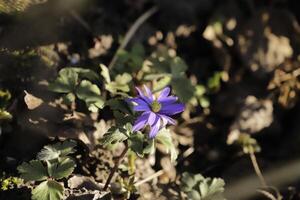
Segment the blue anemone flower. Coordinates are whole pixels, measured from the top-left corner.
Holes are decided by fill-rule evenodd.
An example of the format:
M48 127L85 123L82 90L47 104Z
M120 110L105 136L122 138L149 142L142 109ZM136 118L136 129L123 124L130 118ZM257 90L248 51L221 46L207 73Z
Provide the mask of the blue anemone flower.
M148 125L150 126L150 130L149 137L154 138L157 134L161 128L165 127L168 124L175 124L175 122L170 116L183 112L185 107L183 103L177 103L178 98L175 96L169 96L170 92L170 88L168 87L164 88L161 92L157 98L156 98L148 87L144 85L145 94L138 88L136 88L139 95L135 98L130 98L129 101L133 103L134 107L134 111L143 112L137 119L133 127L133 131L137 131L143 128Z

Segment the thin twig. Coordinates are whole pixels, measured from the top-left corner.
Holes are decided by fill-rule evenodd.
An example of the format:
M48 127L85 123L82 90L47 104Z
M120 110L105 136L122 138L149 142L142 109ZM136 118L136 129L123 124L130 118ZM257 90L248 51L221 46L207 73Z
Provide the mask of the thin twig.
M107 180L103 189L104 191L107 190L108 187L115 173L118 169L119 165L123 159L127 152L129 148L127 144L125 148L123 151L117 159L113 168L109 175L108 179Z
M252 164L254 168L255 172L257 175L261 183L262 187L265 187L263 188L267 187L267 186L266 182L264 178L257 162L257 161L254 151L250 150L249 153Z
M117 60L118 56L118 53L125 48L135 33L142 24L158 10L157 6L153 7L147 11L137 19L134 23L130 28L126 34L124 38L124 39L114 55L108 67L110 69L112 69L114 65Z
M163 174L164 172L164 170L161 170L157 171L157 172L142 180L137 182L133 185L135 185L135 187L137 187L155 178Z
M92 30L88 23L74 10L70 10L72 11L69 11L70 15L85 29L90 33L92 33Z

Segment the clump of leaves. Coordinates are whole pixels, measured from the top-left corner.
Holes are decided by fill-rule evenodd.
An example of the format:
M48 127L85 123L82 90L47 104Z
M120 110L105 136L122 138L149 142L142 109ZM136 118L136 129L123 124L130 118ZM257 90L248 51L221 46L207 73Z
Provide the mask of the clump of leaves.
M157 142L163 145L166 149L167 153L170 153L171 159L174 163L177 157L177 152L175 147L172 141L171 135L168 129L164 128L160 131L154 139L150 139L144 134L139 131L135 132L132 131L132 126L129 122L125 125L121 126L114 126L109 129L104 135L100 142L104 146L108 147L121 142L128 142L129 150L135 152L140 158L147 154L154 152L155 147L155 143Z
M185 61L180 57L175 54L170 52L168 48L164 46L160 46L157 51L153 52L149 58L145 61L143 66L142 71L144 75L142 79L145 81L152 81L154 91L159 91L168 85L170 85L176 94L182 102L189 104L194 107L199 105L204 108L209 107L210 103L207 97L208 90L217 89L220 85L220 73L215 73L215 75L208 80L207 86L202 84L197 83L197 81L193 81L187 77L186 72L188 67Z
M12 117L12 116L6 109L8 105L10 98L11 100L11 95L9 91L7 90L0 90L0 120L2 120L11 119Z
M25 181L29 181L42 182L32 190L32 200L59 200L63 198L64 186L58 180L69 177L72 173L76 165L74 160L70 156L70 154L74 153L76 144L74 141L68 140L51 145L46 145L38 154L36 160L32 160L28 162L23 163L17 168L21 176Z
M105 89L110 92L114 97L114 95L129 96L125 93L127 93L130 91L130 87L129 87L131 80L132 82L132 77L131 75L127 73L119 74L115 77L114 81L111 80L111 76L110 75L109 70L106 66L101 64L100 66L101 68L101 74L104 79Z
M183 192L185 192L188 197L188 199L193 200L225 200L224 196L223 195L225 183L223 179L219 178L206 178L204 177L200 174L191 174L186 172L182 174L181 183L181 188Z
M105 101L101 95L101 91L97 85L91 82L99 80L99 76L93 71L89 69L77 68L71 67L67 67L69 68L64 68L60 70L57 78L53 82L49 84L49 90L59 93L65 94L63 98L66 103L70 104L75 101L76 97L81 100L85 102L88 108L92 112L96 112L104 107Z
M118 54L118 58L114 66L116 71L119 73L129 72L130 73L140 70L142 66L145 59L145 50L142 44L137 43L133 45L129 51L123 50L119 51Z
M23 183L23 180L17 177L15 177L11 176L7 177L6 178L5 173L1 179L0 177L0 188L1 186L0 190L5 190L3 191L17 187Z

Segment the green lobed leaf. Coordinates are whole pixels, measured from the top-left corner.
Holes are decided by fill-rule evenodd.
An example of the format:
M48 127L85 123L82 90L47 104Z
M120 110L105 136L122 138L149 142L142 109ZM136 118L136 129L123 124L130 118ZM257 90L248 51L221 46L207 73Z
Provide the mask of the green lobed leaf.
M223 195L225 183L222 178L205 178L200 174L192 174L184 172L182 176L181 181L181 187L182 191L186 193L188 195L189 199L212 200L225 200L225 199Z
M171 81L172 89L173 87L174 92L182 102L187 103L189 102L194 95L194 90L195 90L194 86L192 86L191 82L188 78L184 77L180 77L176 78L173 77Z
M78 98L84 101L88 107L90 111L95 112L99 111L98 110L98 109L102 109L104 107L104 103L105 103L101 95L100 96L101 92L97 85L93 84L89 81L87 80L83 80L79 85L76 90L76 94Z
M12 115L7 111L0 109L0 120L3 120L12 119Z
M64 68L59 71L59 75L58 76L54 82L50 83L48 87L50 91L61 93L67 93L72 92L75 88L78 81L78 73L72 68Z
M137 154L138 156L143 157L144 155L144 142L145 138L144 134L141 133L141 132L137 132L135 133L130 135L128 142L129 140L129 148Z
M104 79L106 83L110 83L111 81L110 77L109 70L105 65L101 64L100 63L101 73L101 74Z
M53 180L49 180L41 183L35 188L32 191L32 200L59 200L63 199L63 197L64 187L59 183Z
M66 178L71 175L74 170L76 165L74 161L70 158L69 157L65 157L57 162L51 163L52 162L47 162L49 176L55 179L59 179Z
M116 126L112 127L105 133L103 137L100 141L101 144L105 146L107 146L115 144L119 142L123 142L124 141L128 138L129 134L128 134L126 129L122 127L114 127Z
M170 62L171 69L171 73L172 73L174 77L176 77L184 75L186 70L188 69L188 67L185 62L184 60L179 57L177 57L173 58Z
M130 81L131 83L132 77L131 75L127 73L123 73L123 74L120 75L120 74L116 76L115 81L108 83L105 85L105 89L109 91L110 93L114 94L118 94L118 92L122 92L126 93L130 91L129 85Z
M57 159L60 157L63 157L75 152L75 151L74 147L76 146L76 142L71 140L64 140L66 141L56 143L56 144L51 145L47 145L38 153L37 158L40 160L45 160L43 161Z
M46 167L45 168L41 161L37 160L33 160L28 163L24 162L17 168L17 169L20 174L20 177L24 179L26 181L39 181L46 180L48 177L48 173Z
M173 163L177 158L178 154L176 150L176 148L172 140L171 134L169 130L165 128L161 129L155 138L156 140L162 144L163 144L166 149L166 150L169 154L170 152L171 160Z
M70 92L70 93L67 94L63 96L63 97L64 104L65 102L68 106L69 105L75 101L75 95L74 94Z
M95 81L95 80L99 80L100 77L99 77L97 73L96 73L92 70L83 68L75 67L69 67L69 69L71 69L77 73L81 79L87 79Z

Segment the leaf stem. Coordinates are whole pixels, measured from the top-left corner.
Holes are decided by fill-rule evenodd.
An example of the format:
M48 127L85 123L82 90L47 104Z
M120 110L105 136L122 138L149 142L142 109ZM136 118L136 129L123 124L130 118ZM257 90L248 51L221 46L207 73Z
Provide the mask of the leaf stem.
M263 187L267 187L267 184L264 177L263 176L257 161L255 154L253 150L250 150L249 153L252 164L256 174L258 177L262 186Z
M119 165L124 158L124 157L126 154L129 148L127 144L126 145L123 151L120 155L116 160L115 164L111 172L110 173L108 178L103 189L104 191L107 190L108 187L114 175L117 170Z

